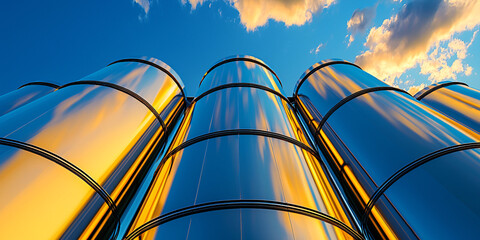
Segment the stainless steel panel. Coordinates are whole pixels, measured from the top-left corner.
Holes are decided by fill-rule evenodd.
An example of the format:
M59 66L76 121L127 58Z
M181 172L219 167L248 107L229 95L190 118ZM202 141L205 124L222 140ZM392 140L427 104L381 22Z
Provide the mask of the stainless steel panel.
M419 100L445 115L458 122L479 133L480 133L480 91L469 87L461 83L447 82L441 82L426 88L415 95ZM421 94L431 89L434 90L423 96ZM438 86L438 89L432 89Z
M304 236L322 232L327 239L353 239L351 235L355 228L324 167L315 154L306 138L305 133L291 107L283 98L269 91L245 85L224 85L232 83L247 82L277 90L280 95L282 91L278 80L269 79L273 74L259 63L241 61L226 61L209 71L201 86L218 87L223 88L194 101L188 110L170 149L158 169L153 183L131 227L128 238L159 239L168 231L166 226L173 226L170 231L185 230L184 224L188 224L187 237L180 239L235 239L239 238L252 239L300 239ZM337 228L332 223L322 221L314 217L291 212L294 206L337 219L350 232ZM197 97L210 90L200 87ZM200 211L204 206L208 210Z
M75 217L72 212L78 214L85 210L85 215L94 214L102 207L104 201L98 197L93 189L78 177L58 165L35 154L9 146L0 146L1 171L0 178L0 226L2 239L46 239L55 239L73 222ZM50 231L54 228L58 231ZM86 197L90 201L85 201Z
M143 103L126 93L110 87L97 85L68 85L44 97L0 118L0 137L33 145L62 157L81 170L95 182L104 188L116 205L116 213L120 214L125 208L159 150L165 142L167 132L154 115ZM8 191L4 188L0 188L0 196L7 203L0 205L0 213L6 210L17 213L13 215L0 214L0 238L44 239L61 238L110 238L118 224L102 199L94 196L91 189L73 187L70 181L57 178L58 174L49 168L32 170L28 161L18 161L12 156L4 156L0 169L0 181L2 185L18 186L18 191ZM123 62L111 65L88 77L91 80L111 82L133 90L149 102L161 116L166 116L165 123L170 128L185 106L184 99L179 88L166 73L143 63L127 63ZM64 195L59 199L48 201L60 197L53 192L64 191L68 188L70 194ZM66 175L77 176L60 166L55 166L56 171L64 171ZM24 231L24 225L35 225L35 231ZM7 169L8 164L14 163L16 167ZM48 159L43 159L45 165L51 164ZM17 198L25 198L20 203ZM12 175L17 178L5 178Z
M197 96L206 91L215 87L230 83L253 83L268 87L285 95L282 88L281 83L274 72L261 60L250 56L240 55L236 56L228 57L219 61L208 71L201 81L197 94Z
M0 96L0 116L1 116L20 107L37 99L43 96L56 90L56 85L52 84L37 82L32 83L24 85L15 90Z
M319 131L319 123L329 110L347 96L368 88L385 87L384 83L358 68L349 64L337 63L317 69L312 73L307 73L302 76L308 76L303 84L297 89L296 102L310 128L336 174L342 180L342 184L348 191L348 196L358 215L363 216L367 204L377 189L401 169L425 155L450 146L479 141L480 135L452 121L405 93L389 90L376 91L361 95L345 103L332 114ZM464 230L474 221L478 226L479 220L472 218L450 219L440 218L438 213L431 207L434 200L437 205L479 216L480 212L473 208L465 211L465 204L462 199L472 197L474 201L480 200L467 188L459 186L438 191L429 191L428 189L437 189L448 181L438 176L432 178L432 173L418 174L414 182L406 180L417 171L432 166L439 168L440 157L420 166L402 177L389 188L381 199L376 204L368 216L365 229L374 239L407 239L414 238L429 239L439 235L448 238L466 238L479 233L477 229ZM452 176L473 189L480 188L479 182L462 176L460 171L454 171ZM475 165L479 163L479 157L461 152L462 161ZM453 154L444 156L450 159L448 168L459 168ZM459 199L446 201L445 196ZM478 171L475 167L464 171ZM409 191L417 187L424 190ZM400 187L403 191L397 192Z
M169 239L270 239L333 239L336 234L337 229L329 229L329 231L325 231L324 223L320 221L299 214L259 209L233 209L229 210L222 210L200 213L174 220L161 225L150 231L145 232L142 236L146 239L164 238ZM344 237L348 239L349 235Z
M479 174L480 170L480 150L474 149L449 154L427 163L404 176L386 191L389 199L419 236L423 239L442 239L449 238L474 239L478 237L478 225L480 221L480 207L479 203L480 195L478 188L480 184ZM438 226L445 226L441 230Z
M273 94L260 89L245 87L237 87L235 88L229 88L214 92L199 100L194 103L191 122L188 139L211 132L232 129L256 129L280 133L290 137L295 137L296 131L290 122L294 115L287 103L279 97Z

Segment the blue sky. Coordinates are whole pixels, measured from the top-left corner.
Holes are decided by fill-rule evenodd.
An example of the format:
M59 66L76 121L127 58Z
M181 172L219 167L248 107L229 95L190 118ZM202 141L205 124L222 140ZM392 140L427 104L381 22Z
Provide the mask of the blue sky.
M10 91L26 82L45 81L62 84L77 80L103 67L112 61L124 58L146 56L156 57L173 67L185 83L188 95L194 95L200 80L206 70L218 60L227 56L241 54L253 55L265 61L278 75L284 84L285 92L290 95L300 75L313 64L323 59L340 58L357 63L369 72L392 85L412 91L438 81L449 80L463 81L480 90L479 72L480 68L480 45L476 36L480 23L480 0L392 0L370 1L346 0L130 0L101 1L85 0L81 1L5 1L0 9L0 52L2 56L0 67L2 74L0 94Z

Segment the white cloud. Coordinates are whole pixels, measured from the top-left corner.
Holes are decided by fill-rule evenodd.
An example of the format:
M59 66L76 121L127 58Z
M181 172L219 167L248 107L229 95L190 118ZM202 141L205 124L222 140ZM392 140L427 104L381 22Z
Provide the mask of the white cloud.
M425 75L429 75L428 79L433 82L437 82L442 81L448 79L456 79L458 73L463 73L468 76L472 71L472 67L467 64L464 64L463 61L466 57L468 48L471 45L475 38L477 30L468 44L461 40L456 38L449 41L447 47L442 47L437 44L432 52L428 55L426 59L420 61L420 73ZM457 58L449 65L448 63L450 59L450 61L454 58Z
M247 31L252 31L261 26L266 25L269 19L285 23L286 26L297 25L302 25L307 22L311 21L313 13L319 12L323 9L328 7L336 1L334 0L227 0L239 13L241 23L246 27ZM182 0L182 4L190 3L193 9L207 1L208 0Z
M443 65L441 59L436 64L432 62L444 56L439 44L454 42L447 49L455 52L455 56L451 55L449 59L462 57L467 52L460 49L455 50L458 41L451 40L454 34L473 29L480 24L480 1L476 0L420 0L406 3L396 15L384 21L380 27L373 27L369 33L365 45L369 49L356 57L356 63L361 66L367 71L390 84L395 85L395 80L401 76L406 70L422 65L423 61L427 61L422 72L427 73L431 72L430 68L445 69L444 73L431 77L431 79L441 79L443 74L453 76L449 73L457 74L461 72L471 73L471 67L455 61L450 65ZM429 67L429 63L434 64Z
M135 3L136 3L143 8L143 9L145 13L145 14L149 14L148 13L150 9L150 0L133 0L134 2Z
M319 53L321 48L325 45L322 43L321 43L315 48L310 50L310 54L315 54L315 55Z

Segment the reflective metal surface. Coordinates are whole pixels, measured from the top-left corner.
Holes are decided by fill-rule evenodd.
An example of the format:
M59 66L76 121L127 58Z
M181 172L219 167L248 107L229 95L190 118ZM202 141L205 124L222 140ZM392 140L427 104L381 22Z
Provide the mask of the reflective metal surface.
M56 90L57 86L54 84L39 82L31 82L33 83L26 84L22 86L15 90L0 96L0 116L1 116L20 107L37 99L43 96Z
M166 140L166 134L185 107L185 101L182 92L168 74L150 65L140 62L118 62L82 79L111 83L130 90L141 97L158 112L168 129L163 129L159 121L146 105L127 93L111 87L90 84L68 85L0 118L0 197L0 239L64 239L93 238L106 239L115 237L118 226L118 219L131 199L159 150ZM8 142L20 142L22 146L14 146ZM106 203L111 198L113 205Z
M477 132L480 133L480 91L469 87L466 84L458 82L440 82L424 89L415 95L416 98L443 114Z
M318 68L317 67L325 62L312 66L313 71L307 71L302 77L306 76L305 81L298 87L295 102L302 116L309 126L329 163L347 191L348 197L357 214L365 217L364 232L368 237L375 239L476 239L480 233L480 214L478 189L480 189L480 167L479 148L448 151L458 145L478 142L480 137L477 133L447 118L403 92L390 90L386 84L351 64L337 63ZM323 117L341 101L341 106L331 113L324 125L319 127ZM353 97L349 97L359 92L376 87L375 91ZM386 183L392 184L383 191L378 189ZM377 201L371 199L375 192L381 196ZM372 208L370 212L365 210L369 201ZM393 176L400 176L396 181ZM427 156L435 156L430 160Z
M272 72L258 63L243 60L225 61L208 71L192 104L189 108L172 144L157 170L155 178L131 227L127 239L354 239L361 239L344 205L316 153L312 148L290 104L277 94L284 94L278 80ZM250 86L256 84L275 91L277 93ZM204 93L218 87L216 91ZM249 83L242 86L235 83Z

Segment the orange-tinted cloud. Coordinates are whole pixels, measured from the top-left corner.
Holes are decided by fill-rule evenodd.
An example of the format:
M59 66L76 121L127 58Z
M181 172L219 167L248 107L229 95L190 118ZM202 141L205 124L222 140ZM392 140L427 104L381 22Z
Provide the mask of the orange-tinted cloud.
M426 84L422 83L422 84L414 86L409 87L409 89L407 90L412 96L416 94L418 92L426 87Z
M197 5L200 5L207 1L208 0L181 0L182 4L184 4L184 5L188 3L186 2L190 3L192 9L196 9Z
M442 51L438 44L447 44L450 54L446 56L459 58L458 51L461 55L463 50L455 49L458 45L460 40L451 39L454 34L469 30L480 24L480 0L420 0L406 3L397 15L383 21L382 26L371 28L365 44L368 50L356 57L356 62L367 71L390 84L395 85L395 80L407 70L417 66L423 66L422 73L429 74L432 81L454 77L449 73L457 74L461 72L465 74L471 73L471 67L460 62L453 66L435 64L437 73L448 66L451 70L444 70L445 74L434 74L429 65L443 56L434 50Z
M261 26L266 25L269 19L285 23L286 26L297 25L302 25L307 22L311 21L313 14L320 11L325 8L327 8L336 1L334 0L227 0L239 12L241 23L246 27L247 31L252 31ZM207 1L205 0L182 0L183 4L189 2L193 9Z
M135 4L136 3L141 7L142 7L145 12L145 14L149 14L148 13L150 9L150 0L134 0Z

